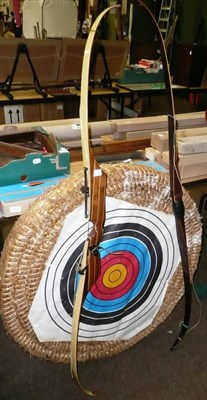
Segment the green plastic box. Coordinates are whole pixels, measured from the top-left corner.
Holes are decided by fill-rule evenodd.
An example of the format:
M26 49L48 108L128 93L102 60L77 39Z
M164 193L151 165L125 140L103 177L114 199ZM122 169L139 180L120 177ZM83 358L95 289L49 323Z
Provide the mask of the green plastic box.
M37 136L39 141L42 139L40 145L41 149L27 154L22 158L15 157L10 160L7 153L8 162L1 162L0 167L0 187L27 182L61 176L68 176L70 172L70 152L50 134L48 133L40 127L39 127L32 130L27 133L23 133L5 136L4 137L0 136L0 142L5 143L6 139L11 147L11 152L13 154L12 143L16 146L20 146L22 150L24 146L29 147L30 143L35 143ZM0 146L0 160L4 158L5 154L1 154L1 144ZM49 150L45 147L45 142L48 146Z

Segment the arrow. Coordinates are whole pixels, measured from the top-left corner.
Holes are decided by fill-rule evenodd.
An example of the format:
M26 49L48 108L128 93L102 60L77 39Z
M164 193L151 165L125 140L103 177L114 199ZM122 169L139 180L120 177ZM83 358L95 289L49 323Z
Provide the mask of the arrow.
M19 124L20 120L20 110L18 109L16 111L17 117L17 121Z
M10 118L10 119L11 124L13 122L12 119L12 115L13 113L11 109L10 109L8 113Z

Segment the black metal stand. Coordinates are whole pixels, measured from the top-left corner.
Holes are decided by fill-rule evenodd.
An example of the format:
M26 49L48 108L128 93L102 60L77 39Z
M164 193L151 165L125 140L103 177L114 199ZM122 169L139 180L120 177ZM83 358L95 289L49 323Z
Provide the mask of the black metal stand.
M6 81L2 83L1 81L0 85L0 89L1 93L6 95L9 99L9 100L13 100L13 96L11 93L10 94L12 85L20 55L22 54L26 55L28 61L31 69L32 70L34 86L35 86L35 90L45 98L47 97L47 93L42 89L36 73L30 57L29 52L27 46L23 43L19 43L17 46L16 55L14 63L11 74L7 77Z
M105 88L109 88L112 90L118 91L117 90L117 88L115 88L112 86L112 82L108 65L105 53L105 49L103 44L98 42L94 45L94 49L92 53L92 59L90 67L90 71L89 76L92 77L94 76L95 67L98 55L101 54L105 70L105 71L104 75L102 79L98 80L93 79L90 83L91 86L99 86Z

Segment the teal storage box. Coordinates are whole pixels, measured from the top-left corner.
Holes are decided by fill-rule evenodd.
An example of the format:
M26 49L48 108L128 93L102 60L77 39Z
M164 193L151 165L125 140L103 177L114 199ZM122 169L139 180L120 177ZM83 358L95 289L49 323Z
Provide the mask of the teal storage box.
M11 185L29 182L37 180L46 179L53 177L68 176L70 172L70 153L63 145L59 143L53 135L48 133L40 127L25 132L21 132L0 136L0 187Z
M139 82L140 84L147 83L162 83L164 82L164 78L163 69L159 69L158 72L152 72L152 73L141 70L138 68L125 68L123 72L122 76L119 81L120 84L134 83L138 84Z

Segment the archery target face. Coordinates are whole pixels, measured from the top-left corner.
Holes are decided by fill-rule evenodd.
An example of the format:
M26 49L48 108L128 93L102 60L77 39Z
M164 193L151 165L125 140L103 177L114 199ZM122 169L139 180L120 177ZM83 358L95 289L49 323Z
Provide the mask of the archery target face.
M180 258L177 240L174 216L148 208L142 208L124 201L106 197L106 218L103 238L99 246L99 252L102 272L84 300L79 327L79 340L85 341L104 340L127 340L151 324L163 301L168 283L180 262ZM66 217L64 225L54 248L49 258L42 278L29 313L29 319L37 336L40 341L69 341L71 337L73 302L74 294L78 279L77 269L80 262L84 244L91 226L84 216L84 206L80 206Z

